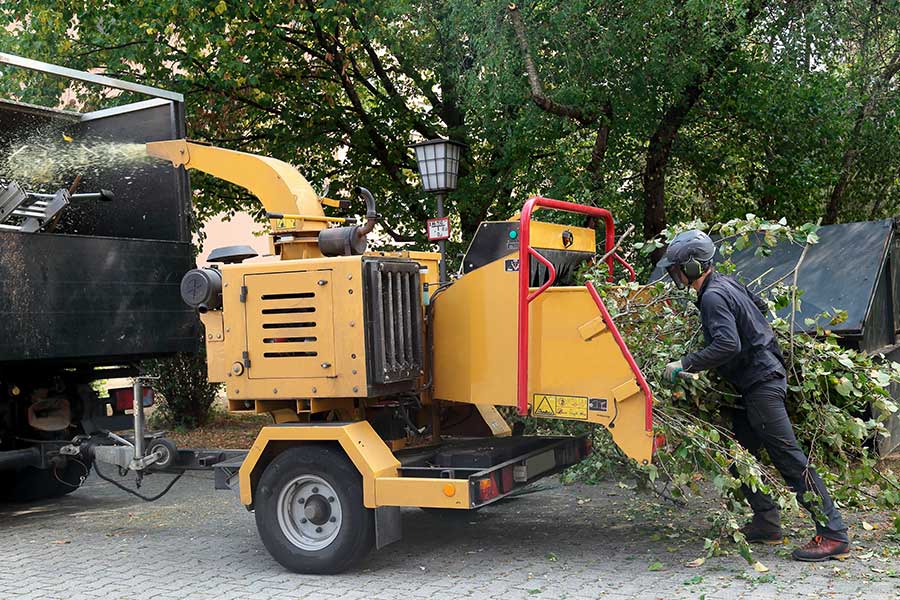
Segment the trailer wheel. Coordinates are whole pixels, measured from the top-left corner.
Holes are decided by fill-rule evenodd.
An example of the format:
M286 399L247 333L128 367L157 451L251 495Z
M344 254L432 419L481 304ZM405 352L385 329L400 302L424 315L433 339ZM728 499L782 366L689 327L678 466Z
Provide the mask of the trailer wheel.
M156 470L164 470L172 466L175 462L178 456L178 452L175 443L166 438L159 438L152 441L147 450L147 456L155 452L159 453L160 459L155 462L151 465L151 469Z
M374 545L374 510L364 508L361 476L343 453L326 447L310 445L292 448L281 453L265 469L255 492L255 517L260 536L269 553L281 564L292 571L300 573L333 574L341 572L361 561Z

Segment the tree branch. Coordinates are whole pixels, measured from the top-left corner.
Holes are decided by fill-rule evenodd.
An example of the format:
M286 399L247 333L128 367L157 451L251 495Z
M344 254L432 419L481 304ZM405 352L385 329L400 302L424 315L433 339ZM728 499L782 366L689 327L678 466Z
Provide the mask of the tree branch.
M547 96L530 51L524 23L518 8L516 4L509 4L508 12L516 38L522 53L530 89L530 95L535 104L545 111L555 115L571 119L584 126L597 122L597 116L592 114L578 107L557 102Z
M413 242L417 241L415 237L409 236L398 232L389 226L385 219L381 219L379 223L383 230L396 242Z
M74 54L72 58L83 58L95 53L111 51L123 49L131 46L155 43L151 40L141 40L137 41L131 41L116 45L110 46L102 46L91 43L83 44L92 48L86 51Z
M349 15L349 23L360 33L362 46L378 79L384 87L386 95L379 92L374 92L401 110L410 119L415 130L428 139L438 137L437 132L424 121L420 117L414 110L410 108L385 69L383 61L378 55L365 32L354 15ZM354 70L365 86L372 86L359 71L354 60Z
M610 257L616 254L622 243L634 232L635 228L634 224L630 224L626 230L621 235L615 245L594 263L597 264L602 264Z
M613 113L611 104L607 101L602 109L604 116L597 131L594 144L592 148L591 159L588 168L593 180L598 187L602 179L602 163L608 148L608 143Z

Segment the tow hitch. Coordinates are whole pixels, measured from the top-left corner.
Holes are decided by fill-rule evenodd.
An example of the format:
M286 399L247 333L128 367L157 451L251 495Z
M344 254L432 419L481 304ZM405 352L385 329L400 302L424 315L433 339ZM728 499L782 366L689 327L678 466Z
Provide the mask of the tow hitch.
M79 457L89 463L97 462L117 466L121 475L129 471L136 473L136 484L139 488L146 470L161 471L174 467L178 461L179 453L174 442L164 437L164 432L146 434L143 398L144 383L157 379L157 377L135 377L133 387L133 441L109 431L105 431L91 435L78 436L69 444L60 448L59 453L65 456Z
M242 460L247 450L219 449L178 449L173 441L165 437L165 432L146 432L143 396L145 384L158 378L145 376L134 378L132 407L134 439L129 439L110 431L103 431L88 435L78 436L58 450L59 455L72 457L94 466L95 471L100 478L144 500L153 501L165 495L186 470L213 470L219 465ZM145 473L164 472L176 475L158 495L147 497L119 483L101 470L100 465L116 466L119 475L123 477L131 473L135 474L135 487L140 489Z

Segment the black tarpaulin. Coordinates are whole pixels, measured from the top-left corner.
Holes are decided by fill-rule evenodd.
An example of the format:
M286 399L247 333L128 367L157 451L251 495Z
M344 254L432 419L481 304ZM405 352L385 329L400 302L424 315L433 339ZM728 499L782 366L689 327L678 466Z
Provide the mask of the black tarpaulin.
M888 275L886 265L893 234L893 220L886 220L830 225L818 229L819 242L810 244L799 270L797 284L802 293L795 319L796 330L813 329L805 324L806 318L814 318L823 312L846 311L848 316L844 322L829 328L843 336L860 336L872 316L872 310L880 282ZM793 273L805 245L782 240L768 254L756 255L761 238L749 247L734 253L731 257L737 268L736 277L757 292L780 280L789 285L793 282ZM658 266L651 277L652 282L666 275ZM789 306L780 312L780 316L790 318ZM889 302L883 309L891 310Z

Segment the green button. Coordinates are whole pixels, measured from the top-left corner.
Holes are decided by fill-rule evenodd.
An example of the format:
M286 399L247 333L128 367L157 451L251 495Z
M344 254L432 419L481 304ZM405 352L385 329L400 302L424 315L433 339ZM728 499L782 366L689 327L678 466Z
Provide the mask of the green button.
M510 230L508 236L509 234L509 238L513 239L517 238L518 234L519 233L515 230Z

